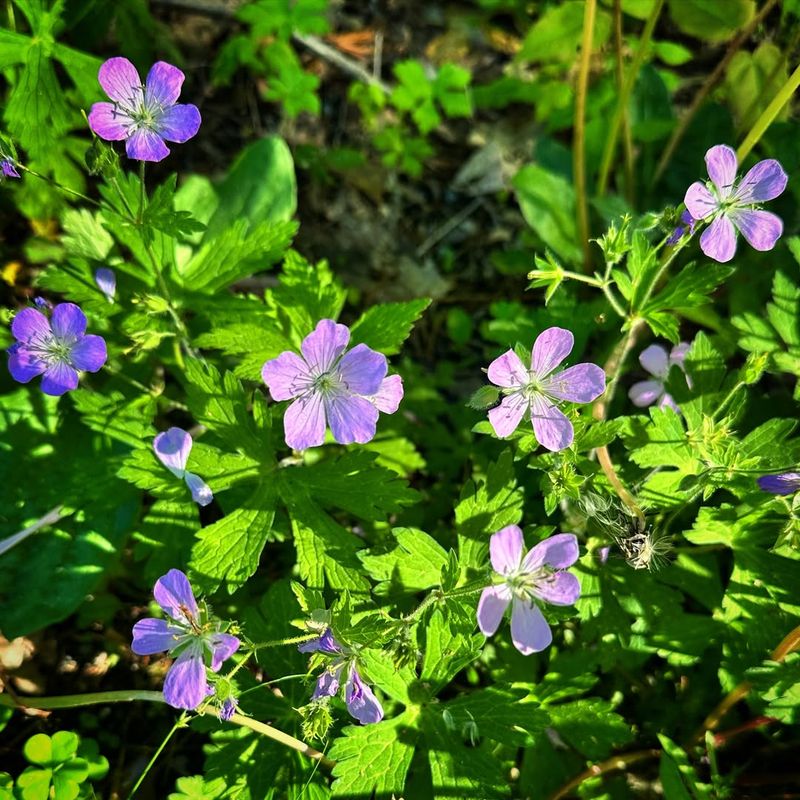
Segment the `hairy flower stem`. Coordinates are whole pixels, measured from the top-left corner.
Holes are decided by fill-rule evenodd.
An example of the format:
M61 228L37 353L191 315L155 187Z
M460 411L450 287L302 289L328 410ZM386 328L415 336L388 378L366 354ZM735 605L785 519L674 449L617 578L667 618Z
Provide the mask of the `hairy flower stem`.
M65 186L54 179L44 175L24 165L15 162L16 167L26 173L43 181L65 193L80 199L95 206L100 207L101 203L95 199L89 197L82 193Z
M128 795L127 800L132 800L138 790L149 772L172 737L178 729L185 726L188 714L184 711L178 718L159 746L142 772Z
M284 645L297 644L313 640L319 638L319 634L304 634L298 636L258 643L254 643L250 644L250 647L254 652L261 649Z
M0 705L12 708L56 709L65 708L74 708L92 705L119 702L142 701L156 702L166 704L163 693L155 691L135 690L118 690L112 691L53 697L28 697L15 699L6 694L0 694ZM301 741L269 725L257 721L235 712L229 721L240 726L253 730L305 755L311 759L319 761L322 766L329 768L333 766L333 762L318 751ZM214 711L204 709L201 714L215 717Z
M446 592L439 588L432 591L421 602L417 608L402 618L403 623L408 624L420 617L432 604L451 598L466 596L480 592L487 586L487 580L486 578Z
M139 208L136 221L137 225L141 225L146 205L146 193L145 170L146 161L140 161L139 177L140 183L140 189Z
M573 148L573 165L576 199L577 227L583 250L583 265L585 270L589 270L591 257L589 240L590 236L586 179L585 146L585 114L589 67L591 58L596 10L596 0L587 0L584 10L583 33L575 105Z
M798 66L754 124L749 132L737 150L737 159L741 163L751 151L783 108L790 100L800 84L800 64Z
M712 89L717 85L724 75L730 62L744 43L763 20L778 4L780 0L768 0L747 26L742 29L736 38L731 41L725 54L695 96L690 106L683 115L673 132L664 150L656 168L653 179L653 184L657 183L665 171L672 157L689 126Z
M597 183L597 195L603 196L606 191L610 172L623 117L633 88L651 41L652 34L665 0L656 0L646 22L632 63L626 75L624 83L619 91L617 103L606 140Z

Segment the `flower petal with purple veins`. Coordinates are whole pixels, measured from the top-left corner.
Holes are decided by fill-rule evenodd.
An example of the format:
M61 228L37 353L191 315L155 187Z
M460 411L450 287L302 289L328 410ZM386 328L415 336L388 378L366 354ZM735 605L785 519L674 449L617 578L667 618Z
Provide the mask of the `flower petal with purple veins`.
M170 668L165 681L163 691L166 702L172 707L189 710L194 709L207 697L209 687L206 676L206 670L203 660L199 642L193 644L177 658Z
M358 344L341 358L337 368L343 382L348 391L360 395L374 395L378 390L388 371L387 359L384 355L373 350L364 344Z
M178 68L163 61L158 61L153 64L148 73L145 84L145 93L148 101L163 107L174 105L178 100L185 77L184 73Z
M379 387L377 393L365 398L373 403L380 413L392 414L396 412L404 395L403 381L400 375L395 374L384 378Z
M79 339L72 349L70 357L73 366L80 370L91 372L96 372L103 367L107 359L107 351L106 344L103 338L97 335L86 335Z
M567 606L572 605L579 599L581 590L578 578L570 572L561 571L553 573L547 580L539 580L534 591L537 597L552 605Z
M135 124L132 118L115 104L106 102L100 102L93 104L88 116L88 122L91 130L99 137L107 141L119 141L127 138Z
M170 624L166 620L151 618L145 618L137 622L133 628L133 640L131 646L132 651L138 655L144 656L168 651L175 647L181 637L186 635L186 630Z
M14 317L11 324L11 334L19 341L25 343L35 339L41 340L51 334L51 328L50 323L47 317L39 311L33 308L25 308L18 312Z
M328 371L345 350L350 338L350 331L345 325L339 324L329 319L324 319L319 321L315 329L305 337L301 345L301 351L309 367L317 375Z
M485 636L491 636L496 632L512 599L512 594L510 588L504 584L487 587L483 590L478 604L477 613L478 627Z
M135 67L126 57L114 57L103 63L99 69L98 78L100 84L108 96L129 110L141 102L142 94L141 79Z
M171 471L176 477L183 478L187 462L192 448L193 440L189 433L177 427L172 427L167 431L157 434L153 442L154 451L159 461Z
M738 163L735 151L727 145L716 145L708 150L705 156L708 173L719 195L719 199L724 200L731 194L738 170Z
M570 446L574 439L574 430L572 424L561 411L542 397L534 397L531 401L531 419L536 439L544 447L554 453Z
M488 418L496 435L501 438L509 436L516 430L525 413L530 408L530 400L521 392L516 392L503 398L500 405L488 411Z
M687 189L684 199L684 203L692 217L696 220L701 220L718 210L720 205L718 199L713 196L706 186L701 182L695 182Z
M669 370L669 356L665 348L659 345L653 344L644 349L639 356L640 363L645 370L656 377L662 379L667 377Z
M629 397L635 406L640 407L646 407L651 405L664 395L664 387L661 382L653 380L649 380L635 383L629 390Z
M528 370L514 350L509 350L491 362L487 370L488 378L494 385L506 388L518 388L527 384L530 378Z
M522 561L522 570L526 572L532 572L545 565L558 569L565 569L577 561L579 554L578 540L574 534L561 533L551 536L535 545L528 553Z
M540 378L547 376L570 354L574 346L574 335L568 330L557 327L551 327L540 333L535 342L532 351L531 371Z
M730 219L753 248L760 251L768 251L774 248L783 231L783 224L781 219L773 213L761 210L739 209L741 210L731 210L728 214Z
M213 493L210 487L197 475L191 472L187 471L182 475L185 482L191 493L193 500L199 505L204 507L210 504L213 500Z
M374 724L383 719L384 713L382 707L369 686L363 683L356 668L352 666L345 688L345 700L349 713L362 724Z
M700 238L700 245L703 252L708 256L721 263L726 263L733 258L736 248L736 234L734 226L730 219L725 215L719 215L703 233Z
M321 395L317 392L310 392L296 400L288 407L284 415L284 427L286 445L295 450L302 450L323 444L325 437L326 422L325 415L325 409Z
M9 358L8 365L9 371L13 379L20 383L27 383L35 377L42 374L48 367L47 363L40 358L36 353L28 349L23 345L16 345L9 349Z
M757 482L760 488L764 491L779 495L787 495L792 494L800 490L800 473L791 472L772 475L765 475L758 478Z
M290 351L282 352L278 357L266 361L262 368L261 376L268 389L273 400L280 401L292 399L301 395L310 389L313 382L308 366L298 355Z
M490 539L490 558L494 571L501 575L509 575L520 567L524 545L522 530L516 525L509 525L492 535Z
M168 141L178 143L183 143L196 135L202 122L199 110L194 104L179 104L166 109L156 124L158 134Z
M211 668L213 672L218 672L224 662L232 656L237 651L240 646L240 640L236 637L232 635L223 633L212 634L208 641L212 649L212 659Z
M151 162L158 162L169 156L170 150L158 134L148 129L138 127L126 141L126 152L129 158L136 160Z
M229 697L224 702L219 712L219 719L222 721L229 721L235 713L238 706L238 700L233 697Z
M114 302L116 291L116 276L113 270L108 268L99 268L94 272L95 283L110 303Z
M777 197L785 190L788 180L788 176L778 161L773 159L767 159L759 162L747 172L737 186L734 198L739 204L749 204L768 201Z
M365 398L355 395L334 393L325 396L323 401L328 424L335 440L340 444L363 443L369 442L375 436L377 422L379 414L377 408Z
M51 365L46 370L43 375L41 386L42 391L46 394L53 396L60 396L76 388L78 384L78 374L76 370L68 364L60 362Z
M2 174L7 178L15 178L19 179L21 177L15 166L13 162L8 159L3 159L0 163L0 170L2 170Z
M184 573L176 569L171 569L163 576L158 579L154 587L154 597L161 608L175 620L187 624L192 620L197 620L199 610L187 577Z
M512 641L517 650L524 655L540 652L548 647L552 641L552 632L540 609L534 604L515 598L513 602L511 624L511 631Z
M62 303L55 306L52 313L50 323L53 332L56 337L63 340L76 339L84 334L87 324L86 316L78 306L72 303Z
M578 403L590 403L605 392L605 373L599 366L589 363L581 363L551 375L542 384L542 390L548 394L562 400Z
M340 686L340 676L343 668L341 665L332 671L326 670L319 676L311 699L318 699L322 697L331 697L336 695Z

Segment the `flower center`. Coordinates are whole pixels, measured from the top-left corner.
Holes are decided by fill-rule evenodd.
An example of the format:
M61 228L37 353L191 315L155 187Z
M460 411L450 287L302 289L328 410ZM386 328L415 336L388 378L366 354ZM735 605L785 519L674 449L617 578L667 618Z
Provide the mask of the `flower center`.
M313 390L323 394L329 394L335 391L341 387L342 383L340 376L332 369L315 377L312 386Z
M540 586L553 580L555 571L544 565L531 572L521 571L513 573L506 578L506 582L515 597L528 601L530 601L534 599Z

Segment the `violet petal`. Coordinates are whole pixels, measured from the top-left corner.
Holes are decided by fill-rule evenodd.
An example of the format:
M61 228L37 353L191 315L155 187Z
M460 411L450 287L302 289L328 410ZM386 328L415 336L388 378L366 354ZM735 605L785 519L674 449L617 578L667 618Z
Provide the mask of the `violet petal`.
M551 327L539 334L533 346L531 371L540 378L547 376L569 355L574 346L574 335L568 330L557 327Z
M776 215L770 212L762 210L752 210L739 209L728 212L731 220L751 246L758 251L768 251L774 248L783 231L783 224L781 219Z
M635 406L640 407L646 407L651 405L659 399L664 394L664 387L661 382L654 380L650 380L635 383L629 390L629 397Z
M708 150L705 156L708 173L717 190L720 199L724 200L731 194L738 170L738 163L735 151L727 145L717 145Z
M350 332L348 328L329 319L324 319L319 321L315 329L305 337L301 345L301 351L306 362L315 374L320 374L328 371L346 348L350 338Z
M133 627L133 640L131 646L132 651L138 655L150 655L168 651L176 645L178 639L187 632L183 629L169 624L165 619L145 618L137 622Z
M327 420L334 438L339 444L364 443L369 442L375 435L379 413L376 407L365 398L355 395L340 393L333 393L324 396L324 404Z
M156 124L158 134L169 142L183 143L197 134L202 121L199 110L194 104L179 104L166 109Z
M515 431L530 405L530 400L521 392L515 392L504 397L499 406L488 410L488 418L496 435L501 438L509 436Z
M191 493L193 500L199 505L204 507L210 504L213 500L213 493L211 489L204 480L194 473L187 471L182 475L185 482Z
M552 605L565 606L573 605L579 599L581 590L578 578L570 572L559 571L552 574L545 580L539 580L534 591L537 597Z
M697 220L703 219L719 209L719 200L713 196L704 183L700 182L694 182L687 190L684 198L684 202L692 217Z
M77 369L90 372L97 372L106 363L107 357L107 350L105 341L101 336L95 335L86 335L80 339L74 346L71 352L71 359L72 363Z
M505 388L518 388L527 384L530 377L527 369L515 351L509 350L492 361L488 368L488 378L493 384Z
M378 390L388 370L388 364L384 355L373 350L364 344L358 344L344 355L338 365L338 372L348 391L360 395L374 395Z
M522 569L526 572L532 572L545 565L558 569L563 569L572 565L578 559L579 551L577 539L574 534L561 533L551 536L535 545L528 553L522 561Z
M172 427L166 431L157 434L153 442L154 451L159 461L171 471L176 477L183 478L187 462L192 448L193 442L191 435L179 427Z
M517 650L524 655L540 652L548 647L552 641L552 632L541 611L535 604L515 598L513 602L511 625L511 631L512 641Z
M349 713L362 724L373 724L378 722L385 716L381 705L370 688L361 679L357 670L352 666L345 688L345 700Z
M376 393L366 398L375 405L379 412L388 414L392 414L396 412L404 395L403 381L400 375L394 374L383 379Z
M51 327L48 318L38 310L33 308L26 308L16 313L11 324L11 333L17 340L24 343L45 338L51 334Z
M158 61L153 64L148 73L145 84L145 93L147 98L153 105L163 107L175 104L180 95L181 89L185 76L181 70L174 66L163 61Z
M521 562L524 545L522 530L516 525L509 525L492 535L490 539L490 558L494 572L505 576L517 570Z
M773 159L767 159L759 162L748 171L737 186L734 198L739 204L749 204L768 201L777 197L785 190L788 180L788 176L778 161Z
M299 396L310 389L313 382L313 378L306 363L295 352L285 351L275 358L266 361L262 368L261 375L262 379L267 386L273 400L280 401L292 399Z
M605 392L605 374L601 367L590 363L581 363L553 374L543 382L542 388L548 395L574 403L590 403Z
M487 587L483 590L477 608L477 615L478 627L485 636L491 636L496 632L512 599L511 589L505 583Z
M218 672L224 662L232 656L237 651L240 646L240 640L236 637L232 635L223 633L216 633L211 636L208 641L212 649L212 659L211 668L213 672Z
M326 422L324 405L320 392L312 391L292 402L284 414L284 427L286 445L295 450L302 450L323 444L325 437Z
M41 388L44 393L53 396L61 396L67 392L75 389L78 385L78 372L71 366L63 362L59 362L48 367L44 373L42 379Z
M197 620L199 610L187 577L183 572L177 569L171 569L157 580L153 592L156 600L160 607L176 621L187 624L192 620Z
M129 158L136 160L150 162L158 162L169 156L170 150L158 134L146 128L139 128L132 133L126 141L126 152Z
M729 217L723 214L717 217L703 232L700 238L700 245L703 252L709 257L721 263L726 263L733 258L736 248L736 234L734 226Z
M134 125L133 119L116 105L108 102L100 102L93 104L88 116L88 122L91 129L98 137L107 141L119 141L127 138Z
M165 681L163 691L166 702L173 707L187 710L196 708L206 697L208 693L208 685L206 675L206 670L199 647L193 644L177 658L170 668Z
M135 66L127 59L123 57L114 57L103 63L99 69L98 78L100 84L108 96L128 109L136 108L142 102L142 89L141 80Z
M536 439L544 447L553 452L563 450L572 444L574 437L574 430L572 424L562 412L543 397L535 395L531 402L531 419Z

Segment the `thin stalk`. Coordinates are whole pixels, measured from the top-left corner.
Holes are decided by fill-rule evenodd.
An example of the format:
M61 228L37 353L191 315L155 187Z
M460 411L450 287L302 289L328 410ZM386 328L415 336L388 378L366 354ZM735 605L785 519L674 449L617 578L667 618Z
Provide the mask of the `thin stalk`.
M151 769L176 731L185 724L187 715L185 710L178 718L155 752L128 795L128 800L132 800Z
M136 220L137 224L141 225L144 213L146 202L145 161L140 161L139 175L140 181L140 189L139 208Z
M54 179L40 173L22 164L15 162L15 166L22 170L26 173L31 175L70 195L78 198L97 207L102 207L100 202L82 193L65 186Z
M63 506L58 505L43 516L31 525L16 533L0 541L0 555L2 555L14 547L39 530L53 524L69 514L63 512Z
M589 69L592 50L594 26L596 11L596 0L587 0L584 10L583 33L576 95L573 146L573 168L576 197L577 226L583 252L583 261L584 269L589 269L591 255L589 240L589 222L586 177L585 150L585 111Z
M318 638L318 634L305 634L278 640L274 640L258 643L252 643L250 646L253 652L262 649L278 646L292 644L297 644L309 641Z
M625 770L634 763L657 758L661 755L661 749L650 749L614 756L602 762L593 765L565 784L550 796L548 800L560 800L570 794L586 780L618 770Z
M600 168L597 185L597 194L601 196L605 194L606 189L624 113L631 93L651 40L653 31L663 6L664 0L656 0L645 24L639 44L632 63L626 75L624 83L619 93L617 104L606 141Z
M626 106L622 116L622 130L625 174L625 196L631 206L635 206L635 187L633 157L633 145L629 114ZM621 0L614 0L614 41L616 61L617 90L621 91L624 81L624 69L622 51L622 15Z
M780 0L768 0L762 8L731 42L725 54L694 97L690 106L680 120L673 132L664 150L656 168L653 179L654 184L658 181L665 171L678 145L684 136L689 126L712 89L717 85L722 78L730 62L746 40L750 37L754 30L763 20L778 4Z
M737 150L737 158L740 163L744 160L758 142L785 105L789 102L800 84L800 64L798 66L764 111L756 121L748 134Z

